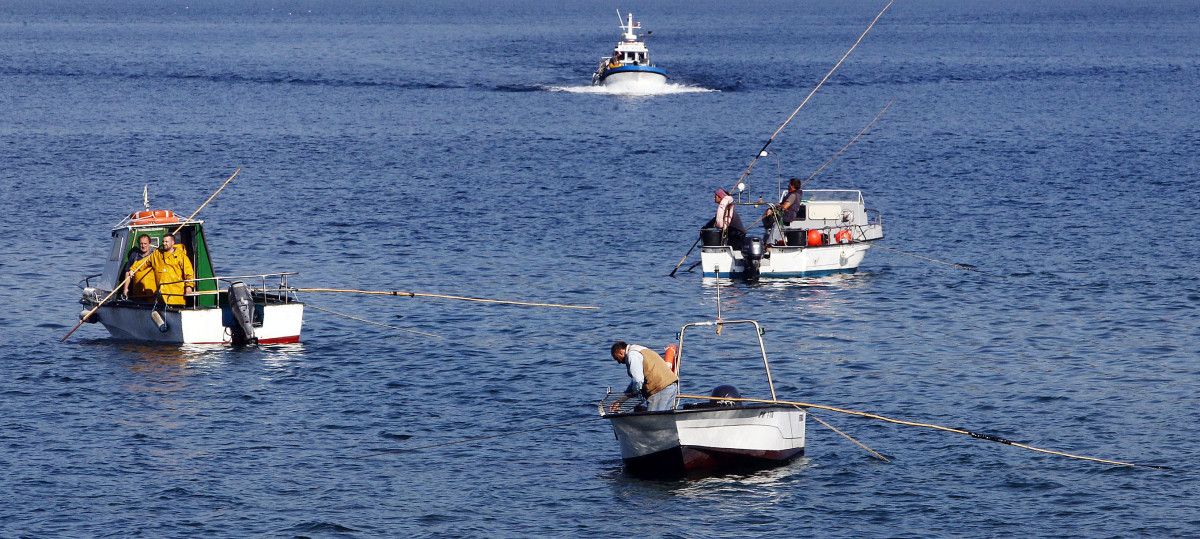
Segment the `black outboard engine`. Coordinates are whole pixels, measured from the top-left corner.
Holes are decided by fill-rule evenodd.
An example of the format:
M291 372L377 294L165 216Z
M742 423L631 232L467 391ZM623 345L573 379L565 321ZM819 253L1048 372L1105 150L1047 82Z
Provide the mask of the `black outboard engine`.
M234 281L228 288L229 307L235 322L231 329L232 342L237 346L257 344L258 340L255 335L253 323L254 311L254 302L250 290L242 281Z
M720 385L713 389L710 395L711 397L730 398L743 398L735 386L729 385ZM737 401L725 400L716 400L715 404L722 406L732 406L738 403Z
M746 238L741 250L743 257L743 278L747 281L757 281L759 277L761 261L764 254L764 244L760 237L755 236Z

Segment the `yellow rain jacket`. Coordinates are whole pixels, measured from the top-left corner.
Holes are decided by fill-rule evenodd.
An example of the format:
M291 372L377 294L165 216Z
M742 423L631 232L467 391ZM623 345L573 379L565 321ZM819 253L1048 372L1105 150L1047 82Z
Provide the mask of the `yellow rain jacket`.
M163 297L165 303L169 305L182 305L186 303L184 295L186 285L194 288L195 273L183 245L176 244L171 251L167 252L160 250L155 251L152 255L151 263L159 292Z
M151 254L141 259L134 261L130 264L130 270L133 271L129 286L130 297L141 300L149 300L153 298L156 288L155 272L153 267L152 260L156 252L152 252Z

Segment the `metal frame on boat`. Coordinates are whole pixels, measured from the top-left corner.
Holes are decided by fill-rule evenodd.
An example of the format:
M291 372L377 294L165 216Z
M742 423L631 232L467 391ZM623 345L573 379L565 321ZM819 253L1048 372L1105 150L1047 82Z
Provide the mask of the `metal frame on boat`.
M649 412L628 403L620 403L611 392L597 405L601 417L610 421L620 446L621 456L626 470L633 475L654 478L671 478L701 473L774 467L786 464L804 454L806 411L787 404L737 403L721 399L729 396L722 385L708 401L680 406L677 400L672 410ZM755 331L772 400L776 398L760 324L752 320L722 320L687 323L680 329L675 370L678 375L683 363L685 336L689 328L714 327L720 332L726 326L750 325Z

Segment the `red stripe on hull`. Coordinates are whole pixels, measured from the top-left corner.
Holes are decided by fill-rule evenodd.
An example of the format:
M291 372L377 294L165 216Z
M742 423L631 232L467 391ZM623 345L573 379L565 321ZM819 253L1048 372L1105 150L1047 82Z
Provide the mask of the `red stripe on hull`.
M260 339L258 340L258 344L291 344L300 342L300 336L289 336L272 338ZM212 345L230 345L230 342L200 342L196 343L191 343L189 344Z

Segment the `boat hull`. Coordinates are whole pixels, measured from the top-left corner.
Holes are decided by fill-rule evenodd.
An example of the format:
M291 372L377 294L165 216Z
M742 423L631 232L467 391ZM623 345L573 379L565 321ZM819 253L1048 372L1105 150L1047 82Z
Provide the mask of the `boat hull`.
M805 412L798 408L783 406L724 406L709 408L605 416L611 423L620 445L622 459L627 472L640 477L669 478L725 471L766 468L784 465L803 454L805 446Z
M115 306L103 305L96 314L100 322L115 339L178 344L232 344L232 328L236 323L228 309L216 308L187 309L179 310L166 309L159 312L168 330L161 331L151 317L152 310L149 306L123 305ZM254 328L259 344L295 343L300 341L304 305L300 303L262 305L261 326Z
M853 273L857 270L871 246L869 242L846 243L815 247L804 247L778 246L768 249L769 256L760 259L759 278L811 277L843 273ZM727 246L704 246L701 251L701 264L704 277L743 277L746 273L746 262L742 253Z
M650 91L663 88L667 81L667 75L665 71L654 68L632 70L625 68L618 68L607 72L599 78L598 84L616 91L629 92L637 92Z

